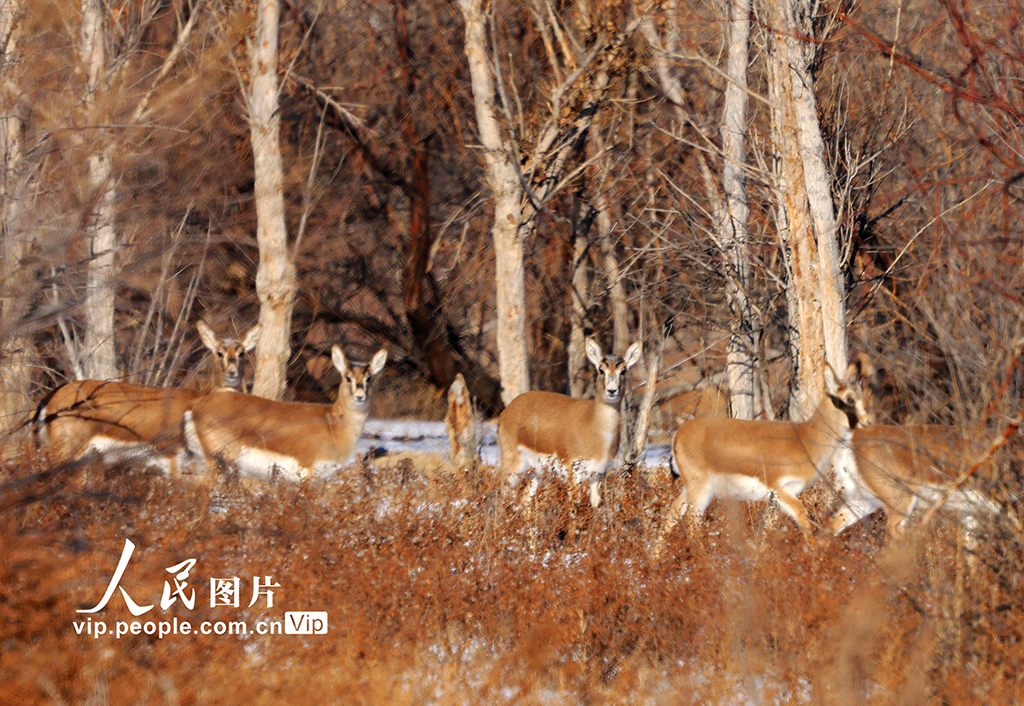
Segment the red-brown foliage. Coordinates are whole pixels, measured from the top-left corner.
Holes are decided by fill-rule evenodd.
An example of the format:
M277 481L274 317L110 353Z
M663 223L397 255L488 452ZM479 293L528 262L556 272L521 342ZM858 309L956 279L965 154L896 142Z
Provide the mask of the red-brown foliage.
M429 479L406 461L382 471L363 466L330 484L245 486L223 481L215 493L134 470L86 468L43 474L28 461L7 478L0 492L0 703L466 703L1012 703L1022 698L1018 678L1021 662L1020 542L989 530L970 569L951 525L882 550L871 526L839 539L804 540L785 520L764 529L754 506L716 505L695 542L676 532L662 561L651 562L646 550L660 523L660 512L678 489L660 477L609 479L606 505L595 512L554 482L541 486L534 528L527 526L504 499L490 469ZM121 637L77 635L75 609L93 607L109 581L126 537L138 545L121 583L140 604L158 603L166 568L191 557L198 560L188 582L198 593L195 609L157 607L141 619L280 621L288 610L327 610L331 621L327 635ZM241 576L243 608L209 607L209 577ZM245 608L255 574L278 581L273 608ZM98 616L108 623L132 619L118 595Z

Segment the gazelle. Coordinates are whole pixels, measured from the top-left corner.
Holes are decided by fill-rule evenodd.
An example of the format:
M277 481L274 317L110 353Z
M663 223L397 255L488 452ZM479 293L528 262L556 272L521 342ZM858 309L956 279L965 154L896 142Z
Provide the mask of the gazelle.
M512 400L500 416L498 426L501 477L513 487L530 466L536 469L551 463L561 472L569 474L575 484L589 483L590 502L593 507L600 506L599 484L616 456L619 443L620 410L624 388L624 375L642 356L642 344L637 341L627 349L624 359L613 355L604 355L596 341L588 338L585 345L587 357L598 371L597 394L593 400L581 400L553 392L532 391L521 394ZM523 496L523 504L528 506L538 489L539 481L535 471Z
M69 382L59 387L39 404L34 417L34 428L39 445L50 447L52 460L60 464L82 459L93 452L108 462L139 459L177 476L187 459L182 429L183 415L203 393L191 390L146 386L110 381L85 380ZM241 381L241 361L236 353L220 356L223 389L232 389ZM210 347L210 336L227 350L236 351L227 341L220 341L206 325L199 322L200 337ZM245 341L254 340L259 331L259 325L247 334Z
M836 479L843 505L830 520L830 528L835 535L879 509L885 509L887 516L887 533L890 538L898 535L906 525L915 509L929 507L948 493L943 509L961 514L968 532L974 528L977 516L990 516L1000 513L1000 507L975 488L953 488L963 464L970 464L984 449L972 450L972 443L955 428L935 425L878 425L854 430L851 447L836 459Z
M261 324L257 324L249 330L241 341L232 337L219 338L213 329L201 320L196 324L200 337L205 346L215 355L222 371L221 388L242 391L244 363L244 354L249 352L255 347L262 328Z
M673 473L683 477L686 486L669 508L663 527L654 547L654 556L659 555L671 531L685 513L691 517L691 527L715 497L749 501L765 500L774 495L783 510L805 531L810 529L809 518L797 495L828 469L835 453L849 440L852 429L872 423L872 417L866 407L856 365L850 365L843 379L839 379L830 365L825 366L825 396L806 422L736 420L731 418L696 418L682 425L674 437L671 460Z
M462 374L458 373L448 392L448 411L445 418L446 427L450 443L451 462L460 467L472 463L476 458L479 435L479 418Z
M271 479L276 469L282 478L294 481L327 476L352 460L357 442L368 415L372 379L385 366L387 350L379 350L369 363L349 363L338 345L332 348L332 362L342 377L337 398L333 405L275 401L239 393L216 391L197 401L191 410L185 413L185 434L190 451L206 458L208 471L212 472L218 459L237 468L242 477Z

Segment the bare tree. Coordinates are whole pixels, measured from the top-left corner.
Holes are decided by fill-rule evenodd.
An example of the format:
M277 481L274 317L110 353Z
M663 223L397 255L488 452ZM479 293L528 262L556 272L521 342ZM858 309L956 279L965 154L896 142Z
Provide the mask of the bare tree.
M87 281L84 306L85 316L84 350L79 348L82 372L87 379L112 380L119 376L115 335L115 315L114 274L117 240L115 227L116 199L112 162L112 146L109 135L97 138L87 161L87 176L90 210L86 228L88 247ZM83 0L82 10L80 51L86 77L85 102L87 119L95 130L102 123L98 95L104 87L108 71L104 20L105 14L102 0Z
M812 36L812 3L802 0L771 0L768 7L772 38L769 62L769 85L772 102L772 136L778 162L776 188L776 214L780 239L787 257L791 352L797 373L790 404L790 419L804 419L814 409L821 394L821 381L826 360L836 370L846 370L845 288L840 269L836 222L833 211L831 190L814 95L814 79L809 67L816 45L803 39Z
M472 83L478 131L483 148L489 182L494 198L494 222L491 230L495 253L495 276L499 370L502 384L502 398L505 404L530 389L526 335L525 280L523 261L523 215L522 210L523 188L515 155L510 149L510 140L503 132L497 113L495 82L489 59L484 0L459 0L466 24L465 45Z
M0 269L2 296L0 302L0 434L6 435L18 428L31 409L31 374L34 355L32 337L24 332L15 333L16 327L30 304L33 270L24 262L32 243L30 232L19 221L24 208L25 186L27 179L24 156L25 109L16 71L19 61L20 49L18 43L23 7L22 0L5 0L0 6L0 80L2 84L2 103L0 110L0 196L2 200L2 231Z
M531 18L542 39L552 80L546 91L547 106L525 117L516 87L507 90L503 77L494 76L498 62L491 62L489 54L499 55L495 36L488 41L488 15L481 0L459 0L466 24L466 53L469 61L480 141L483 145L496 212L492 233L495 245L499 363L506 402L528 389L523 262L523 246L536 231L541 215L549 212L551 200L579 175L580 169L569 168L584 153L590 128L605 101L608 88L636 21L619 23L619 15L601 15L587 2L561 8L580 27L577 33L549 0L533 0Z
M700 138L696 155L714 232L713 237L725 259L724 278L732 317L730 323L731 333L727 349L727 367L732 417L751 420L762 411L755 381L761 324L750 299L751 275L747 222L749 216L744 179L744 142L746 133L747 67L749 54L750 0L736 0L730 6L725 96L720 127L723 159L722 183L724 198L712 172L706 152L717 149L708 130L687 111L688 102L678 73L670 66L668 58L681 56L678 34L669 21L661 33L653 16L645 16L642 28L653 49L652 61L661 88L674 108L679 126L690 126ZM674 11L678 4L672 1L668 9Z
M283 192L283 169L280 142L279 86L278 77L278 40L281 5L279 0L259 0L253 41L250 46L250 87L246 94L250 125L255 177L254 193L257 216L257 237L260 256L256 279L256 285L261 307L259 319L262 329L256 352L256 373L253 386L253 394L270 399L280 399L285 391L287 366L291 351L291 325L296 289L296 271L288 245Z
M748 243L748 225L749 211L744 170L745 166L745 139L747 127L747 67L749 58L750 0L733 0L729 25L727 75L721 126L723 154L722 181L725 197L725 211L718 226L732 272L727 279L730 306L733 314L732 327L727 353L727 366L732 416L741 419L753 419L761 410L757 393L756 374L760 335L757 317L750 301L749 290L752 279Z

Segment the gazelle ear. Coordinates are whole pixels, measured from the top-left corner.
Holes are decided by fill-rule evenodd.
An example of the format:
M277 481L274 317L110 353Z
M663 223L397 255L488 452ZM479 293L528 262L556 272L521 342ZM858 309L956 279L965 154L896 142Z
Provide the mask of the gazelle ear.
M461 405L465 404L469 395L464 377L461 373L457 373L455 379L449 388L448 396L449 404Z
M387 357L387 353L386 349L381 349L372 357L369 367L369 371L371 375L376 375L385 365Z
M597 368L600 368L603 361L603 353L599 344L592 338L588 337L585 342L585 349L588 360Z
M873 381L878 375L879 371L875 367L868 356L862 352L858 354L856 362L858 369L858 375L863 380Z
M624 359L626 369L629 369L639 361L642 355L642 341L636 341L626 351Z
M262 330L261 324L257 324L248 331L243 340L242 345L245 352L251 351L256 345Z
M828 394L833 395L837 393L842 383L842 382L838 377L830 363L826 362L825 365L824 375L825 389Z
M348 367L347 361L343 351L339 345L334 345L332 348L332 360L333 364L338 371L344 375Z
M199 320L196 325L200 337L204 345L212 352L216 352L221 342L214 331L204 321Z
M852 383L859 380L861 369L857 362L853 362L848 365L844 378L844 381L848 383Z

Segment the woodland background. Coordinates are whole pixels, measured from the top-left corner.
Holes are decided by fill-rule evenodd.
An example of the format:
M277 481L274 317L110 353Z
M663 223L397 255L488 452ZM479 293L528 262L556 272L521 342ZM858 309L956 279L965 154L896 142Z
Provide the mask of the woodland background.
M717 511L705 546L681 546L662 564L650 564L641 550L671 489L663 476L613 477L610 509L578 517L554 490L539 530L576 547L564 567L525 556L517 520L505 518L489 478L455 476L431 485L407 465L384 477L367 468L319 498L288 487L238 501L248 509L225 519L194 491L128 472L54 474L21 454L27 416L46 391L73 377L116 377L147 384L201 386L207 357L193 332L198 318L229 334L263 321L255 384L266 395L325 401L334 385L325 353L338 341L356 358L388 346L389 364L378 385L373 415L440 419L446 385L461 371L486 413L526 387L588 393L581 341L590 333L620 354L631 339L644 339L649 358L634 379L638 387L655 361L661 370L655 432L670 432L702 402L728 400L735 416L799 418L817 396L822 366L862 352L887 372L875 400L882 420L992 428L1019 411L1021 370L1024 14L1018 0L642 2L627 0L226 2L222 0L7 0L0 5L1 141L0 403L8 436L3 502L0 676L12 700L103 704L116 674L168 703L247 698L232 677L290 657L280 644L254 658L240 646L205 646L232 668L212 675L162 644L79 647L69 635L73 583L117 551L124 526L136 529L141 547L223 556L225 540L282 565L301 547L325 547L295 563L351 623L305 671L278 677L281 690L312 689L310 673L335 697L379 703L386 675L406 674L409 692L390 692L389 703L442 700L456 694L507 702L661 700L712 698L786 702L1010 702L1019 698L1021 542L995 525L973 570L949 526L907 543L897 573L870 526L837 544L804 548L785 533L762 532L758 511ZM1012 440L1001 463L1009 488L1019 475L1019 440ZM385 490L407 513L380 518L371 505ZM300 526L286 521L297 506L318 518ZM433 696L416 690L424 675L435 675ZM381 586L409 588L389 604ZM325 564L344 574L323 584Z
M525 347L529 388L585 392L581 338L590 332L619 354L632 337L667 355L663 379L680 378L663 399L691 386L724 383L726 346L746 357L748 413L784 416L797 387L819 388L822 360L843 363L846 341L891 373L895 421L975 422L1020 395L1002 385L1020 337L1020 5L1016 3L753 3L745 71L729 71L731 18L745 5L608 2L497 3L486 7L484 48L492 58L497 149L482 148L467 52L466 9L451 2L284 2L280 15L279 94L268 119L280 118L280 206L257 229L252 56L257 6L244 3L90 2L5 3L4 154L3 390L9 428L16 428L44 392L70 377L120 377L140 383L192 385L204 356L192 326L202 316L225 333L244 330L293 291L291 327L257 347L257 371L283 365L292 395L323 399L324 351L340 340L356 354L389 346L395 383L425 389L416 401L434 398L462 370L485 411L500 410L499 385L518 390L499 368L500 351ZM519 164L518 236L524 273L522 339L508 340L495 283L497 230L492 154ZM797 41L813 91L826 182L786 178L809 130L783 109L787 96L773 66L796 66L777 45ZM821 342L805 310L833 306L842 338ZM816 286L818 243L832 247L839 278ZM743 84L740 118L725 130L722 109L730 88ZM833 226L825 230L806 212L824 198ZM273 262L265 243L276 217L281 224ZM727 177L739 185L750 214L743 216ZM722 156L741 136L739 159ZM780 11L791 32L770 23ZM260 261L268 270L258 296Z

